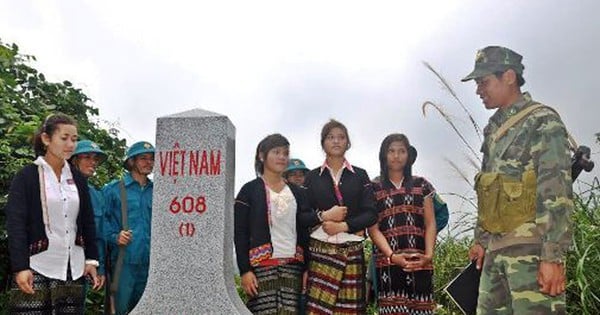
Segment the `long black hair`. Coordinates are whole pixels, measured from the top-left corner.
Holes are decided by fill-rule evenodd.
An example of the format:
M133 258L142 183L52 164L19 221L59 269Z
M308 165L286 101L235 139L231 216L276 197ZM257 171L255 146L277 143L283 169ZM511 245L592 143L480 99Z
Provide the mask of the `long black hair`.
M35 134L33 140L33 146L36 156L42 156L46 154L46 146L42 140L42 134L45 133L50 137L56 132L59 124L71 125L76 126L75 120L71 117L65 114L61 113L56 113L48 116L44 121L38 130Z
M264 161L267 157L268 152L273 148L285 146L289 147L289 141L285 137L278 133L267 136L260 141L256 149L255 160L254 164L256 175L259 176L263 174L264 170Z
M394 142L399 142L403 143L406 147L408 152L408 158L403 170L403 177L404 175L403 185L407 191L410 191L412 187L412 166L416 159L417 155L417 151L410 143L408 139L404 134L395 133L389 135L385 137L381 144L379 153L380 171L380 177L382 183L389 180L389 168L387 164L387 155L390 145Z

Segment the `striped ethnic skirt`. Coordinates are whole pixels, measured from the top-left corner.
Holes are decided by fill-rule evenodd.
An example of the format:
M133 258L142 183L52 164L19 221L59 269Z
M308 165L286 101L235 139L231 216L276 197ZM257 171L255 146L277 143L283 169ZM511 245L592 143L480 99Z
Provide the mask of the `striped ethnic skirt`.
M258 294L254 297L250 298L246 304L249 310L254 314L262 315L275 314L281 315L288 314L299 314L299 301L302 288L302 280L303 266L299 263L287 263L287 264L268 266L259 266L254 268L254 272L258 282Z
M363 246L363 242L350 242L342 244L333 244L311 239L309 247L310 257L308 279L308 299L307 306L308 314L366 314L365 292L365 264Z
M8 306L9 314L29 315L62 314L84 314L85 289L84 291L85 278L81 277L76 280L72 280L70 271L68 271L67 280L65 281L48 278L32 270L33 274L33 282L34 294L27 294L21 291L15 281L11 281L10 290L8 296Z

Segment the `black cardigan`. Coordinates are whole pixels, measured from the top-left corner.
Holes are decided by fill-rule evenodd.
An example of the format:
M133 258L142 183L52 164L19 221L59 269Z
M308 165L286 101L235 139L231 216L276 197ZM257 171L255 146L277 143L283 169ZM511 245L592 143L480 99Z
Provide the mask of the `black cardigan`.
M30 268L29 256L48 250L48 238L45 231L40 194L40 186L38 170L38 165L31 164L26 166L15 175L10 187L7 204L5 209L9 248L9 253L12 272L18 272ZM71 171L77 188L80 202L77 226L76 244L84 248L85 259L98 260L98 251L95 239L95 230L94 215L90 200L88 187L86 178L72 166Z
M339 184L339 188L342 195L344 204L348 209L345 221L349 228L348 233L355 233L369 227L377 222L377 212L371 182L366 171L356 166L352 166L354 173L344 167ZM327 210L334 206L339 204L335 194L332 177L329 169L324 169L322 173L320 167L310 171L306 176L305 185L307 189L307 195L311 209L308 209L301 214L301 221L304 227L312 228L320 223L317 215L317 211L322 210Z
M237 262L239 270L241 275L253 269L250 259L250 251L256 251L267 246L271 246L271 237L267 214L266 194L264 182L261 178L257 178L243 185L235 200L234 213L234 238ZM306 261L308 238L308 231L300 226L299 214L309 208L303 189L293 184L287 183L295 198L297 206L296 218L297 245L302 248L304 256L304 261Z

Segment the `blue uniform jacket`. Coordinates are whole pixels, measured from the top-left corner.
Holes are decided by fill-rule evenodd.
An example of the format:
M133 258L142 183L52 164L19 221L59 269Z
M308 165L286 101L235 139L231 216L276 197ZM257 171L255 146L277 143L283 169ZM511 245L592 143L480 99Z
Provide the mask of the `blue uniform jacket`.
M96 229L96 243L98 248L99 260L98 275L105 275L105 264L106 248L106 244L104 236L104 225L106 209L106 204L104 196L102 190L98 190L93 186L88 184L89 191L92 207L94 211L94 218Z
M124 259L124 263L133 264L149 264L151 219L151 213L153 184L150 180L145 187L141 187L140 184L133 179L130 173L126 173L123 179L124 180L127 196L127 204L128 222L129 228L132 232L132 240L126 247ZM119 180L115 180L104 187L104 192L106 199L106 216L107 220L104 228L106 240L111 248L118 248L117 241L118 234L122 230L121 201L121 196L119 184ZM114 263L118 254L116 250L111 255Z

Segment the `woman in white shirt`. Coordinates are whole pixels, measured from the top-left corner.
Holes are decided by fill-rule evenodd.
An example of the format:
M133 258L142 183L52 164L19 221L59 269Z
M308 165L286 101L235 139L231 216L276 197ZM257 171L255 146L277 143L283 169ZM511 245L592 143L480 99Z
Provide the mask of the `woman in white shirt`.
M77 139L77 128L73 119L63 114L55 114L48 116L34 138L34 148L37 158L33 163L26 166L13 178L9 192L7 205L5 209L11 268L14 279L11 284L9 307L9 314L83 314L84 296L84 275L89 278L94 288L98 288L100 284L95 270L98 265L98 252L95 240L94 216L90 201L86 179L76 170L71 168L66 161L73 153Z
M282 176L288 164L289 158L289 143L286 138L279 134L266 136L258 145L255 160L255 169L258 177L244 185L238 194L235 201L234 215L236 256L241 278L241 286L249 298L247 305L253 314L298 314L300 293L302 289L302 276L305 269L304 255L308 238L307 231L299 227L298 214L308 206L300 187L286 182Z

